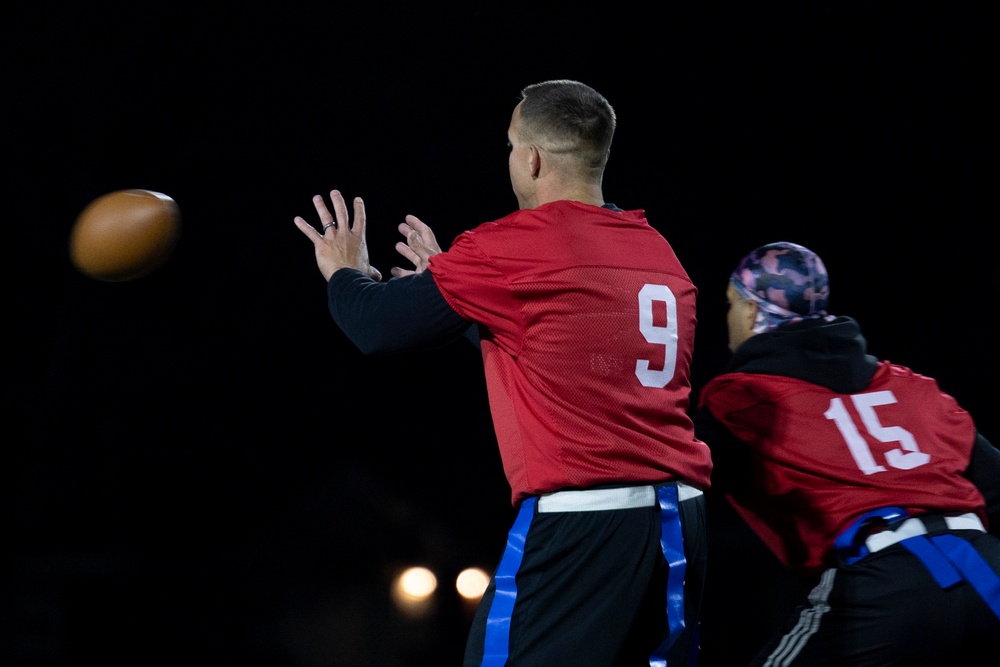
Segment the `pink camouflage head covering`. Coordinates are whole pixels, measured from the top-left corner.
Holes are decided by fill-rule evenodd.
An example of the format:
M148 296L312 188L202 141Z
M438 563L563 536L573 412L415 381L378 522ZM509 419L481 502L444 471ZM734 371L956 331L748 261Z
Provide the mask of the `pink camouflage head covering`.
M776 242L759 247L744 257L731 275L730 282L743 298L755 301L758 305L757 316L753 329L754 333L762 333L773 330L779 326L808 319L822 319L829 321L835 318L826 311L829 295L829 279L825 266L818 255L803 246L788 242Z

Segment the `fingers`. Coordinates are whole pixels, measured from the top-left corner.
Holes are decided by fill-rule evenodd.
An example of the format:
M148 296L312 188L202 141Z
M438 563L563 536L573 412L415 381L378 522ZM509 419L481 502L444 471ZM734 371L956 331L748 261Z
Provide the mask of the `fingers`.
M427 249L430 244L426 235L430 231L425 225L424 227L428 232L426 232L406 222L399 224L398 229L401 234L406 238L405 244L414 249L419 248ZM397 249L400 253L405 255L409 259L413 259L399 248L402 242L397 243ZM413 216L407 216L408 221Z
M327 228L351 230L363 235L365 230L366 222L366 214L363 200L359 197L354 198L354 225L351 224L345 200L341 192L337 190L331 190L330 199L333 210L332 214L325 200L321 195L313 195L312 200L315 209L319 217L321 231L317 233L322 237ZM306 234L313 238L302 225L312 228L301 216L296 216L295 223Z
M352 229L363 237L365 236L366 222L366 215L364 203L361 197L355 197L354 202L354 222L352 226ZM340 201L343 202L342 196Z
M415 265L419 265L420 257L407 243L401 242L397 242L395 246L396 251L405 258Z
M400 231L406 235L408 242L411 247L415 247L419 246L418 252L425 258L442 251L431 228L414 215L406 215L404 223L400 225Z
M301 216L297 216L293 219L297 227L312 240L315 242L323 239L327 226L332 224L336 228L337 221L329 210L326 203L321 195L314 195L312 198L313 205L319 216L320 222L320 230L318 231ZM338 219L341 217L346 218L346 207L343 203L343 197L337 190L331 191L331 200L336 211L338 207L344 212L338 214Z
M322 196L318 195L313 196L312 200L315 209L319 215L321 228L331 223L335 225L342 217L346 217L346 208L344 204L342 196L338 191L335 190L330 193L332 202L334 209L337 213L337 219L330 212Z
M318 195L313 198L314 205L320 216L321 223L325 225L330 222L334 222L334 229L344 229L352 231L363 236L365 232L366 222L365 206L361 197L355 197L353 201L354 211L354 220L351 224L345 200L341 192L337 190L331 190L330 197L336 218L331 216L322 197Z
M316 242L322 240L322 236L312 225L307 222L300 216L296 216L294 219L294 223L299 229L303 233L315 243Z
M399 224L398 229L401 234L406 237L409 242L418 237L422 242L425 234L429 232L429 228L413 215L407 215L404 222Z
M417 273L416 271L404 269L400 267L392 267L391 271L391 275L395 277L403 277Z
M406 215L405 218L407 224L412 228L422 234L429 233L431 228L414 215Z

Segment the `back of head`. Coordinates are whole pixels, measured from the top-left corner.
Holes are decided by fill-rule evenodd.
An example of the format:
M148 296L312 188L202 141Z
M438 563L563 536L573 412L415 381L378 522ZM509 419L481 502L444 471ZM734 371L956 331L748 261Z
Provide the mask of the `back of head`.
M545 81L527 86L521 92L520 114L522 138L527 142L536 144L550 153L571 157L579 162L584 168L601 172L606 164L616 124L615 111L605 97L589 86L577 81L560 79Z
M730 276L730 283L743 298L757 302L757 317L752 333L761 333L772 330L780 325L810 319L834 319L826 311L829 298L829 277L824 264L818 255L803 246L788 242L775 242L758 247L743 258Z

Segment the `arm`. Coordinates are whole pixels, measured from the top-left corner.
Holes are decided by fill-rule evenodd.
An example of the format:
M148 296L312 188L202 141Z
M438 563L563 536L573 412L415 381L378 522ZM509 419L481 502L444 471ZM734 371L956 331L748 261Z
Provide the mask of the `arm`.
M990 532L1000 536L1000 450L981 434L977 432L971 455L970 464L965 474L976 486L985 497Z
M740 493L749 489L752 475L751 457L749 447L738 438L713 416L707 407L701 406L694 411L692 415L696 436L711 448L713 464L712 473L712 490L724 495Z
M342 269L333 274L328 284L329 309L334 320L354 344L365 354L385 354L439 346L463 335L470 327L470 323L453 310L441 294L429 272L415 273L406 277L392 279L387 282L378 282L354 269Z
M321 195L314 196L312 201L322 227L320 232L299 215L294 218L295 225L313 242L317 266L328 283L329 310L337 324L364 354L383 354L443 344L466 332L471 324L455 312L443 297L426 268L429 257L441 251L430 228L414 216L409 216L399 227L410 245L397 244L397 250L415 264L416 271L393 270L395 278L382 284L380 272L370 265L366 241L366 214L363 200L359 196L354 199L354 220L352 225L343 196L338 190L331 190L330 198L334 211L332 215Z
M710 541L723 541L734 563L744 563L751 557L759 560L761 566L772 567L774 557L783 569L788 566L790 559L785 538L761 517L755 509L747 509L752 505L760 505L753 501L753 488L754 468L752 464L750 448L711 413L708 407L701 405L692 414L696 436L711 448L713 465L710 489L705 494L714 518L709 523ZM796 588L799 584L791 576L785 584ZM776 573L785 578L786 574L777 569ZM749 497L751 505L744 504Z
M424 272L428 267L430 257L442 251L431 228L414 215L407 215L404 222L398 226L399 232L406 238L406 242L397 242L396 247L397 252L414 264L414 269L410 270L399 267L392 267L391 272L394 277L403 277ZM476 349L480 349L480 332L478 326L474 324L465 329L464 336Z

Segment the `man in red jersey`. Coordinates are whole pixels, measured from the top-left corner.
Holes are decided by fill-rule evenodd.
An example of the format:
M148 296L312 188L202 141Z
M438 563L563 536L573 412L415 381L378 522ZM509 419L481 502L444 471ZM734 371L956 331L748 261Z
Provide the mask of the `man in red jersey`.
M972 418L933 379L870 355L856 320L827 314L830 280L818 255L799 244L780 242L759 247L742 259L727 285L730 361L725 372L709 381L699 394L695 432L713 448L712 492L723 495L783 564L814 587L774 637L761 639L762 648L751 664L772 666L993 665L1000 656L1000 452L978 432Z
M321 196L312 198L322 230L296 216L295 224L313 243L319 269L328 282L329 310L342 331L367 355L435 346L471 331L480 346L494 428L516 515L503 555L473 620L464 665L557 666L689 665L694 659L705 562L704 490L710 482L711 462L709 448L695 437L690 416L690 368L696 320L696 290L667 240L647 223L642 210L624 210L604 200L602 180L617 119L610 103L590 86L571 80L551 80L524 87L508 128L510 179L520 210L465 231L442 253L428 227L411 215L399 227L408 240L396 249L415 264L416 270L393 269L393 279L384 282L367 258L365 204L355 197L353 223L341 192L331 191L332 214Z

